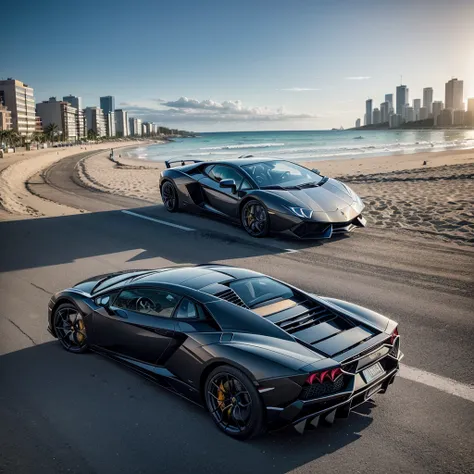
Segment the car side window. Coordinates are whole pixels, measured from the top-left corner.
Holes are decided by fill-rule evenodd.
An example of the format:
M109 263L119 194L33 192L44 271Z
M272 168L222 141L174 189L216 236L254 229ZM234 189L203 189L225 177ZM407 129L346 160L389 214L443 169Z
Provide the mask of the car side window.
M245 179L242 182L242 184L239 190L242 191L253 189L253 188L249 181Z
M203 319L204 317L202 310L199 305L195 303L187 298L183 298L176 312L176 318L181 319Z
M229 166L219 165L215 165L211 170L208 175L213 179L218 182L225 179L232 179L235 181L237 190L241 184L243 180L243 176L239 172L233 168Z
M175 308L179 301L179 297L171 293L166 291L144 288L136 288L131 289L125 289L120 293L114 302L115 307L148 315L164 317L171 317Z

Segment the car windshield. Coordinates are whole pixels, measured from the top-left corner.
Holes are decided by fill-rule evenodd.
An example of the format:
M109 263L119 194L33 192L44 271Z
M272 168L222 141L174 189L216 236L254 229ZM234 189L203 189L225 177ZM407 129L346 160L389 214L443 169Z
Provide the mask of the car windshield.
M260 188L291 188L295 187L316 185L323 179L319 175L308 169L293 163L285 161L267 161L248 165L242 167L254 180L258 184Z
M258 277L235 281L229 284L230 288L234 290L249 308L253 308L256 306L271 300L280 299L288 299L293 297L294 295L293 291L288 287L276 281L266 277Z

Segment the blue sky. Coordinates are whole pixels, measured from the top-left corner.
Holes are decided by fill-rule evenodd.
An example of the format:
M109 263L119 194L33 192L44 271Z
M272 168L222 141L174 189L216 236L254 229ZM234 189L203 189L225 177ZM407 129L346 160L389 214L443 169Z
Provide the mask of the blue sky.
M363 116L365 98L371 97L376 105L383 101L384 94L394 92L401 76L410 89L410 100L420 97L423 86L433 86L435 99L444 100L444 83L453 76L464 80L465 97L474 97L474 1L470 0L266 0L211 0L151 1L53 0L42 2L26 0L2 8L2 44L0 56L0 78L15 77L34 87L37 101L70 94L82 96L84 105L98 105L100 95L115 95L117 108L122 103L133 115L165 125L199 131L320 129L353 125L355 118Z

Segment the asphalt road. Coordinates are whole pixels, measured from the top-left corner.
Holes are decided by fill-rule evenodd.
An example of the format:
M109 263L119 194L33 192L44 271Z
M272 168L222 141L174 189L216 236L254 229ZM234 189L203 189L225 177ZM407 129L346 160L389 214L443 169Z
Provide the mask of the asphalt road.
M243 230L212 219L184 214L169 215L161 206L90 191L78 186L72 178L78 156L59 161L41 177L31 179L30 190L49 199L93 212L53 218L0 221L0 473L75 473L237 472L345 472L473 472L474 402L453 394L457 384L473 384L474 340L472 301L473 252L467 248L366 229L326 243L302 242L278 238L259 240L248 238ZM46 333L46 309L50 294L89 276L123 268L143 268L208 261L229 263L262 271L319 294L351 300L399 320L406 365L430 373L416 381L400 377L387 394L333 425L300 435L289 429L246 443L234 441L219 433L204 410L171 394L130 371L96 355L69 355ZM453 380L448 386L438 383L437 375ZM123 213L125 207L135 214Z

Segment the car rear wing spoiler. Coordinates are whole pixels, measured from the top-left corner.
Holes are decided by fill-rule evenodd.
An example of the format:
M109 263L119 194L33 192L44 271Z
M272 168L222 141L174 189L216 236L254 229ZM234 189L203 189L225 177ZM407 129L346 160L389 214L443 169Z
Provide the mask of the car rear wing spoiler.
M169 160L165 161L166 168L171 168L171 165L175 163L180 163L180 166L185 166L186 163L200 163L204 161L202 160L195 160L191 159L187 160L177 159L175 160Z

